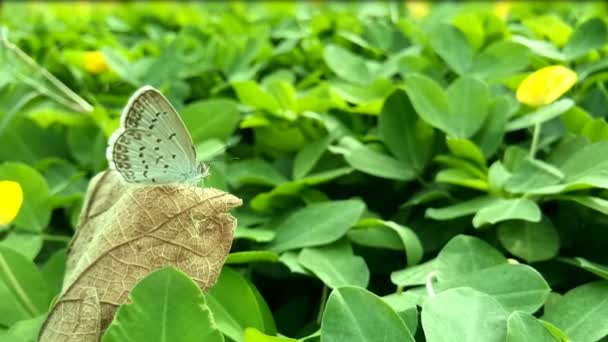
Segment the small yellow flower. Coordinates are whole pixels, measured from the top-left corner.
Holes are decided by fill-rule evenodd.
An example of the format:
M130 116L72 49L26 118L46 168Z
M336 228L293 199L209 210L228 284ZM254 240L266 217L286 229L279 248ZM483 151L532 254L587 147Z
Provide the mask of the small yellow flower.
M511 5L511 3L507 1L498 1L495 5L493 11L494 15L495 15L499 18L504 21L508 16L510 11Z
M577 82L577 76L575 72L568 68L560 65L554 65L539 69L526 77L519 85L516 95L518 102L535 107L549 104L555 101L572 87Z
M19 183L12 181L0 181L0 225L6 225L12 222L18 214L23 202L23 192L21 187Z
M427 16L429 12L429 4L425 1L406 1L406 5L408 10L414 18L423 18Z
M93 74L98 74L104 71L108 70L108 66L105 61L104 54L100 51L89 51L84 53L84 68L88 71Z

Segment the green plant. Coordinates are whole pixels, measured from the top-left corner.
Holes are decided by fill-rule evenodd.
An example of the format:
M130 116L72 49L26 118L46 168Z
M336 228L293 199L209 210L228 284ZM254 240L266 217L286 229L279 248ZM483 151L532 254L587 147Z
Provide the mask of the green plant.
M202 159L227 146L225 161L212 163L212 175L204 184L242 197L244 206L233 211L238 220L233 249L216 286L203 296L187 276L170 268L153 273L133 289L130 303L122 307L102 341L114 341L140 332L139 339L179 336L183 341L208 340L263 341L317 340L328 341L601 341L608 335L608 259L605 254L608 175L607 8L601 3L415 3L371 2L230 4L58 3L40 5L2 3L2 46L0 52L0 262L0 336L9 341L34 341L54 296L59 293L65 266L65 248L74 231L89 179L107 166L104 154L107 138L118 125L118 114L133 91L143 83L157 87L175 104L191 133ZM181 329L196 329L197 335L175 334ZM158 315L171 308L171 316Z

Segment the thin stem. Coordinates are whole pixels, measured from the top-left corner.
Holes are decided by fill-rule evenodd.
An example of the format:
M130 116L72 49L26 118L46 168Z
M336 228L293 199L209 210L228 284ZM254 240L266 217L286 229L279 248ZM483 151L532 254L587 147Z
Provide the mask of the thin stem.
M318 324L321 324L321 322L323 314L327 299L329 293L327 285L323 285L321 298L320 305L316 321L317 321Z
M17 47L17 46L8 41L4 31L0 36L0 40L5 48L12 51L15 55L29 66L35 69L47 80L63 93L67 98L76 103L79 107L79 111L85 112L89 112L93 111L94 107L64 84L47 70L41 66L28 55ZM47 96L48 92L46 92Z
M44 234L40 236L46 241L52 241L68 243L70 242L72 237L68 236L58 235L52 235Z
M541 125L540 123L536 123L534 127L533 135L529 154L531 158L534 158L535 156L538 145L540 134L541 129Z

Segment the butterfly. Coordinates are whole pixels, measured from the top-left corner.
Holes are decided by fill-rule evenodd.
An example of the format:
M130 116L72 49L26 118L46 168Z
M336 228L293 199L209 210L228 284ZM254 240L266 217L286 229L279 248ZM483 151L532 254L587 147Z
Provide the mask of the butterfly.
M203 162L198 162L195 148L191 137L185 125L177 112L161 92L150 86L143 86L132 95L122 113L119 127L110 137L106 154L110 168L119 172L126 182L133 183L155 184L176 183L195 183L209 175L209 165Z

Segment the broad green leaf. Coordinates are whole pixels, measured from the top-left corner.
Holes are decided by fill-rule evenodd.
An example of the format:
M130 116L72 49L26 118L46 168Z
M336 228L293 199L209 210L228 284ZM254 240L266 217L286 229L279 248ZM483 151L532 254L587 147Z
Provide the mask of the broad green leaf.
M208 307L205 302L205 298L198 285L185 274L172 267L168 267L151 273L139 282L131 291L129 295L130 301L120 306L112 322L104 334L102 341L106 342L130 340L135 341L198 341L202 338L206 341L224 341L224 338L217 328Z
M291 272L296 273L313 276L308 270L307 270L299 263L298 258L299 253L293 251L289 251L281 254L279 261L285 265Z
M513 131L539 124L559 116L567 111L574 106L574 101L570 99L565 98L545 106L541 107L535 111L516 118L507 123L506 127L506 131Z
M421 173L424 169L431 155L434 137L434 130L423 121L419 119L406 93L400 89L396 89L386 100L379 118L378 126L380 134L384 142L393 155L406 164L417 173Z
M137 341L198 341L202 339L206 341L225 341L215 323L213 317L206 304L205 297L196 283L189 279L187 275L171 267L162 269L151 273L139 282L131 291L129 295L130 301L119 308L114 319L104 334L102 341L106 342L132 340Z
M233 100L227 99L217 98L190 103L182 109L181 116L190 133L192 138L195 143L214 138L218 138L224 141L229 138L237 127L241 117L236 104Z
M492 296L496 300L500 303L505 310L509 312L517 310L529 313L533 313L539 309L544 303L551 289L541 275L533 268L527 265L503 263L501 264L477 270L470 273L466 273L452 277L448 280L438 282L436 288L441 291L454 288L465 287L469 287Z
M323 315L321 325L321 334L323 341L330 342L346 341L359 342L374 342L378 341L387 342L404 342L415 341L404 322L399 316L389 305L372 293L358 287L343 287L334 290L329 297Z
M544 315L540 318L555 325L574 341L597 341L608 335L608 322L605 317L608 317L608 281L604 280L581 285L569 291L554 305L545 309Z
M489 46L481 53L475 56L471 66L471 70L467 73L485 80L495 80L511 76L525 69L529 64L529 50L520 44L508 41L497 41Z
M351 137L345 137L340 140L340 148L330 148L331 152L342 154L348 163L354 168L360 171L379 177L397 180L410 180L414 178L416 174L412 167L404 162L400 161L389 156L375 151Z
M437 54L459 75L464 75L471 67L474 52L463 33L455 27L441 23L429 36L431 45Z
M413 297L408 295L405 293L395 293L385 296L381 297L384 301L392 307L399 315L406 325L411 334L414 336L418 327L418 312L417 303Z
M539 320L530 314L522 312L516 311L509 316L507 324L508 327L507 332L506 342L525 342L529 341L548 342L559 342L543 325Z
M541 212L539 207L534 201L524 198L517 198L513 199L501 199L479 210L473 219L473 225L478 228L486 224L494 224L502 221L511 220L523 220L531 222L539 222L541 219Z
M448 98L445 92L439 84L430 78L421 74L413 73L405 77L405 88L408 96L417 114L426 122L436 128L444 132L451 132L450 122L445 118L449 110Z
M18 182L22 188L23 192L23 204L18 215L12 223L18 227L26 231L35 232L42 232L47 226L50 220L51 210L49 199L50 199L49 189L46 180L35 169L27 165L20 163L8 162L0 165L0 180L10 180Z
M488 109L490 102L490 94L489 89L485 83L473 77L464 76L459 78L448 87L446 92L449 105L446 121L449 129L447 133L454 137L461 138L468 138L474 135L482 125L488 113Z
M29 319L21 320L12 325L8 330L4 336L0 332L0 337L3 341L18 342L38 342L38 335L42 325L43 325L46 315L42 315L37 317Z
M228 267L224 267L215 286L211 288L206 297L207 303L219 330L228 337L236 341L243 341L245 328L250 327L255 328L264 333L273 335L277 332L269 310L266 304L259 294L256 288L237 272ZM238 293L238 301L233 300Z
M290 338L274 336L267 335L254 328L246 328L244 335L244 342L297 342L297 340Z
M329 287L333 289L344 286L351 285L366 288L368 284L370 272L363 258L353 254L350 244L345 240L341 240L332 244L318 247L303 248L298 257L299 263L314 274Z
M17 230L13 230L6 235L1 241L0 239L0 245L10 248L24 256L29 260L33 261L40 251L43 244L43 240L41 234L33 234L25 232L21 232Z
M545 217L539 222L518 221L514 220L501 223L498 229L498 236L499 240L506 250L529 263L548 260L556 256L559 252L560 242L559 234L548 217Z
M237 162L236 162L229 165L226 172L226 175L228 182L232 187L237 188L242 185L249 184L276 186L287 181L286 177L284 176L271 165L260 159L249 159Z
M432 260L400 270L391 273L391 282L398 286L404 287L420 285L425 285L427 278L431 273L436 271L437 267L436 259L432 259Z
M453 155L474 162L478 166L484 168L486 167L486 161L484 156L480 149L473 143L470 140L461 138L451 138L447 137L446 140L447 145Z
M20 254L13 250L4 246L0 246L0 279L11 295L6 301L13 301L18 303L19 308L15 308L15 312L26 312L30 319L46 312L50 303L51 297L47 283L40 272L33 263Z
M608 34L605 22L599 18L592 18L582 24L576 29L568 42L564 47L563 52L567 60L571 60L581 56L593 49L601 48L607 41Z
M293 179L300 179L307 175L314 167L328 147L331 141L331 136L328 136L312 141L304 146L295 156L292 175Z
M608 167L608 159L603 157L608 150L608 141L598 142L599 143L590 144L570 155L570 157L562 164L558 166L566 176L565 183L582 184L586 184L597 187L608 188L608 177L605 176L605 171Z
M596 197L591 196L575 195L559 195L554 197L559 200L563 200L572 201L602 213L608 216L608 200Z
M366 60L359 56L339 46L332 44L330 44L324 47L323 58L328 67L338 76L348 81L364 85L372 81L374 77L374 75L370 69Z
M389 237L381 233L380 237L385 240L390 239L390 247L394 247L396 245L398 250L405 250L407 258L407 263L411 266L419 263L423 255L423 247L415 232L409 228L392 221L381 220L374 218L365 218L356 223L355 227L348 234L349 239L356 238L353 240L363 245L371 245L365 241L372 237L368 235L358 237L357 232L365 228L379 227L384 229L389 232Z
M275 233L274 231L260 228L250 228L239 226L238 225L234 235L234 239L244 239L251 240L257 242L268 242L274 239ZM240 217L238 223L241 223Z
M512 172L511 176L504 184L504 189L512 193L525 193L553 185L559 184L565 177L562 171L552 165L539 160L533 159L526 157Z
M27 308L22 305L19 301L12 293L8 286L4 282L0 282L0 298L2 298L2 301L0 301L0 324L5 327L9 327L18 321L25 320L32 317L32 314L28 312ZM3 336L0 334L0 338Z
M470 288L465 287L448 290L426 300L423 305L421 319L427 342L454 341L471 342L475 341L494 342L504 342L507 332L507 325L508 313L497 300L488 295Z
M495 249L484 241L477 238L464 235L460 235L451 239L440 252L437 258L437 277L439 281L449 281L452 279L456 279L464 275L474 273L484 269L503 264L507 262L506 258Z
M548 42L541 40L530 39L519 35L514 35L512 41L520 44L530 49L533 54L543 57L558 61L565 61L565 57L563 53L558 50L554 45Z
M67 260L66 249L61 249L53 253L50 257L41 268L41 272L47 283L50 291L50 293L59 293L61 290L66 269L67 265Z
M243 251L239 252L234 252L229 254L225 262L227 264L242 264L258 262L277 262L279 259L279 255L273 252L269 251Z
M97 126L90 123L89 124L70 127L67 133L67 142L73 157L77 160L79 164L95 171L99 171L108 165L105 157L105 153L107 146L107 140L102 130Z
M276 112L280 110L280 106L276 99L270 94L259 86L255 81L241 81L235 82L232 85L240 102L256 109L266 110L270 112Z
M483 152L484 156L487 158L492 156L497 150L503 141L506 125L508 121L510 113L512 109L512 104L505 95L493 99L489 105L487 117L483 124L477 132L471 139Z
M468 167L467 162L460 160L460 164L465 165L466 169L455 168L451 168L445 169L437 173L435 180L436 182L456 185L482 191L488 191L488 182L484 179L479 179L479 175L477 175L477 171L473 173L468 171L471 169L476 169L473 167Z
M310 205L296 211L289 216L276 228L276 235L274 240L269 244L268 248L275 251L284 251L304 247L316 246L330 243L337 240L345 234L348 229L350 229L361 216L365 207L363 201L352 199L354 200L332 201Z
M467 216L474 214L480 210L501 200L490 196L482 196L469 200L465 201L449 206L441 208L428 208L425 213L425 216L437 220L449 220L460 217Z

